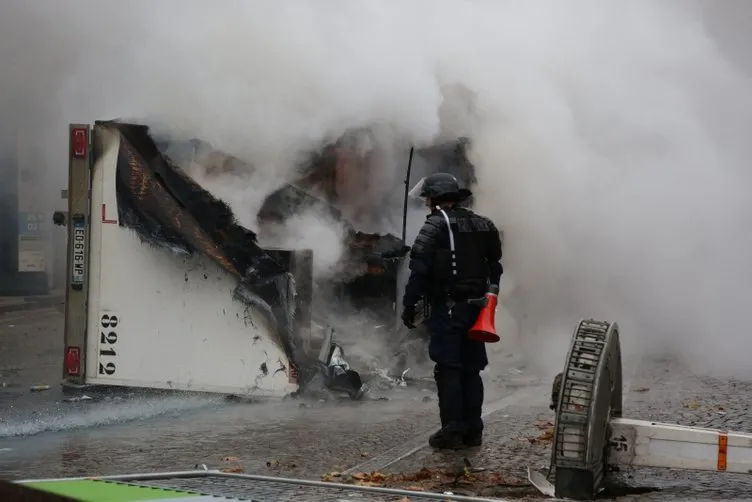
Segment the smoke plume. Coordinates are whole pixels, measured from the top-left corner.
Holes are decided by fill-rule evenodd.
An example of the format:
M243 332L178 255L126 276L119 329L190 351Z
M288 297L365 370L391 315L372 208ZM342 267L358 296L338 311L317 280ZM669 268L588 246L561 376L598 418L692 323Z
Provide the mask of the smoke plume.
M478 169L478 208L505 230L504 325L507 340L542 364L559 366L575 320L586 316L620 321L624 345L634 349L680 353L710 371L752 378L746 355L752 347L746 328L746 315L752 292L750 183L752 101L750 39L745 33L752 7L742 1L680 2L581 0L562 2L495 0L380 2L334 0L244 1L23 1L0 5L0 104L6 128L12 123L34 137L55 191L65 180L66 124L118 117L146 119L165 134L204 139L220 149L254 163L260 171L284 180L301 151L354 127L382 125L404 140L419 145L461 133L472 137L472 160ZM227 183L217 188L217 195L250 212L260 202L258 189ZM401 178L405 163L387 162L382 168L391 179ZM322 232L308 232L320 247ZM447 92L454 85L468 92Z

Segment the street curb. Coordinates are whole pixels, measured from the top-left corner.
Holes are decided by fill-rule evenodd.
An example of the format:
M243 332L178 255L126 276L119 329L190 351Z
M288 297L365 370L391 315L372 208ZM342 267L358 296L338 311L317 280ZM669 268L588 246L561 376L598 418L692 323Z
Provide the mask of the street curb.
M36 297L25 297L23 303L7 305L0 305L0 314L13 312L33 310L41 308L45 308L54 307L65 303L65 295L50 295L52 296Z

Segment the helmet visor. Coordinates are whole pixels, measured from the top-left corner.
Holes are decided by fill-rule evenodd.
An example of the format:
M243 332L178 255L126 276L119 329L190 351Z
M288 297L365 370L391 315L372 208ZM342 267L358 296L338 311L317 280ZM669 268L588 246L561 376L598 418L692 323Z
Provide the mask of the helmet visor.
M422 195L424 187L426 177L425 176L419 180L416 184L408 193L408 198L416 200L421 200L425 198Z

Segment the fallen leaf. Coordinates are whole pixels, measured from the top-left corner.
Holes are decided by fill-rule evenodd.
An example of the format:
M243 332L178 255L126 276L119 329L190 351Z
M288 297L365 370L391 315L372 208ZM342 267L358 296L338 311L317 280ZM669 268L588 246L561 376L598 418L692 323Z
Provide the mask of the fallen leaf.
M491 483L497 484L502 482L502 478L500 474L496 473L489 476L488 481Z
M230 473L243 473L244 471L243 467L237 466L232 466L234 467L229 467L220 469L221 472Z
M340 477L341 478L342 474L339 472L334 471L336 472L325 473L327 474L322 475L321 480L325 482L333 482L336 480L333 478L338 478L337 481L341 481Z
M379 487L383 485L380 485L382 484L371 481L370 481L359 480L354 483L357 486L375 487Z
M535 424L535 426L539 429L545 429L554 427L554 424L550 421L541 421Z
M378 471L375 471L370 474L370 478L376 480L381 480L385 479L389 476L385 474Z
M354 473L352 476L353 479L358 480L363 480L367 479L368 475L364 473Z
M519 441L527 441L531 444L545 444L550 442L553 440L554 434L553 428L546 430L536 437L524 437L519 439Z
M368 457L370 454L367 452L361 452L360 455L362 457Z
M554 434L553 430L547 430L537 437L536 439L540 441L549 441L553 439Z
M239 458L234 456L227 456L222 459L223 462L235 462L239 461Z
M424 491L426 490L422 487L418 486L409 486L405 489L413 491Z
M420 481L430 479L434 477L439 477L441 476L424 467L417 472L408 474L401 476L407 481Z
M411 502L411 498L410 500L408 497L403 497L397 502Z
M696 409L700 407L700 403L696 401L689 401L691 402L687 402L682 405L686 408L691 409Z
M269 467L275 467L279 466L280 463L279 460L274 459L276 460L268 461L266 462L266 466Z

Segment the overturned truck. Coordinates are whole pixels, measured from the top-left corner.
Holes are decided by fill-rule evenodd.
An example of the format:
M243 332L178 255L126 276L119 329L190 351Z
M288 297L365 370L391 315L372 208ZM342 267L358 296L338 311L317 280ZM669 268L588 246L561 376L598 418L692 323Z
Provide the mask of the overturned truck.
M146 126L111 121L70 125L68 211L55 214L55 223L68 226L69 243L63 383L66 388L109 386L205 392L257 397L281 397L299 392L317 375L324 375L327 386L358 398L364 393L360 375L349 366L330 329L319 337L312 337L313 257L311 250L261 248L255 233L239 224L229 206L206 191L165 153L164 145L154 140ZM398 290L398 271L409 250L402 237L361 232L352 226L346 237L346 259L361 272L342 280L338 287L355 304L379 304L382 315L395 318ZM336 143L318 152L297 181L284 186L269 196L258 215L260 226L270 221L280 223L311 201L338 210L337 188L348 164L368 171L367 161ZM473 173L464 156L465 142L424 151L420 176L437 169L461 166L462 174ZM334 191L316 190L327 185L336 187Z

